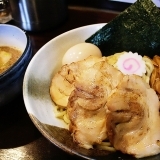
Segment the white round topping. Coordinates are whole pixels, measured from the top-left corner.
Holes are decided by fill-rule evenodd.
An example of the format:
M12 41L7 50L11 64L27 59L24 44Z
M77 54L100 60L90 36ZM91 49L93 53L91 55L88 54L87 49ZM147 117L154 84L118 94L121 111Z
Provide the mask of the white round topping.
M143 60L141 55L138 55L138 53L126 52L124 54L120 56L117 62L117 66L118 68L123 74L128 75L135 74L141 76L145 73L146 73L146 70L145 61Z

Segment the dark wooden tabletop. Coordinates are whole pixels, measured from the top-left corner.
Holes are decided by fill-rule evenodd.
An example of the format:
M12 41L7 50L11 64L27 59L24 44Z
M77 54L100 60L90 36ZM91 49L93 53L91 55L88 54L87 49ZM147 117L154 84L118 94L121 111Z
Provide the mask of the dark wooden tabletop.
M53 159L57 160L78 159L73 156L66 153L58 148L54 145L42 135L34 125L29 117L24 105L22 93L12 102L0 109L0 122L1 120L0 127L0 160L48 160ZM100 23L106 23L112 20L118 13L110 11L91 8L80 7L76 6L68 6L68 17L66 21L61 25L55 28L52 28L45 31L37 32L27 32L31 39L33 48L34 54L45 44L50 40L64 32L79 27L86 25ZM9 22L14 25L14 22Z

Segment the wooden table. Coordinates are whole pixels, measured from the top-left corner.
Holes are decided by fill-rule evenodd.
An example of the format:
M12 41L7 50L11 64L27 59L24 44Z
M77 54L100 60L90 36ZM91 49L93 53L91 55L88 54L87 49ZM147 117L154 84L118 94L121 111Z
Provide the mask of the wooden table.
M0 160L48 160L52 159L59 160L76 159L72 156L59 149L43 136L41 134L38 130L34 125L29 117L24 105L22 93L12 102L8 105L1 108L0 117ZM118 13L105 10L73 6L68 6L68 19L60 26L56 28L52 28L48 30L40 32L26 32L31 37L34 54L46 43L50 40L62 33L72 29L86 25L98 23L104 23L108 22L114 18ZM8 22L14 25L14 21Z

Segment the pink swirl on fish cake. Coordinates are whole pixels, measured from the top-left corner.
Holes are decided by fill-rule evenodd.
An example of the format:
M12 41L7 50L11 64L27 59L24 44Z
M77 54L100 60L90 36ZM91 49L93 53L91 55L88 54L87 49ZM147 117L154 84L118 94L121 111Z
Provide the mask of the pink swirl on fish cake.
M132 73L135 73L140 67L139 61L138 61L134 58L130 58L126 59L123 63L123 65L124 69Z

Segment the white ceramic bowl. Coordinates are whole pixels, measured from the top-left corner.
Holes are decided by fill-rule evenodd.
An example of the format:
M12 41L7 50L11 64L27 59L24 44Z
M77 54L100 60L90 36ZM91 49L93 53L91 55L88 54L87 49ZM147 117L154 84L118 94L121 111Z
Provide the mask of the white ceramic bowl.
M54 104L51 99L49 92L51 81L53 76L57 71L60 67L62 62L62 58L65 52L72 46L79 43L83 42L102 27L106 24L95 24L93 25L86 26L69 31L53 39L43 46L35 55L32 59L26 71L23 84L23 95L26 108L29 115L31 119L35 125L44 136L55 145L68 153L88 159L97 159L101 160L108 159L135 159L127 155L125 155L119 152L117 152L110 154L109 152L96 149L92 149L88 150L83 148L78 147L78 145L74 143L65 123L61 120L56 118L53 110ZM153 157L146 157L145 160L151 160ZM152 159L159 159L159 154Z
M11 67L1 74L0 75L0 107L2 107L6 105L13 100L16 96L22 92L22 84L25 71L32 56L32 52L31 41L29 37L24 31L17 27L12 25L4 24L0 24L0 46L7 46L11 47L16 48L22 51L22 55L21 56Z

